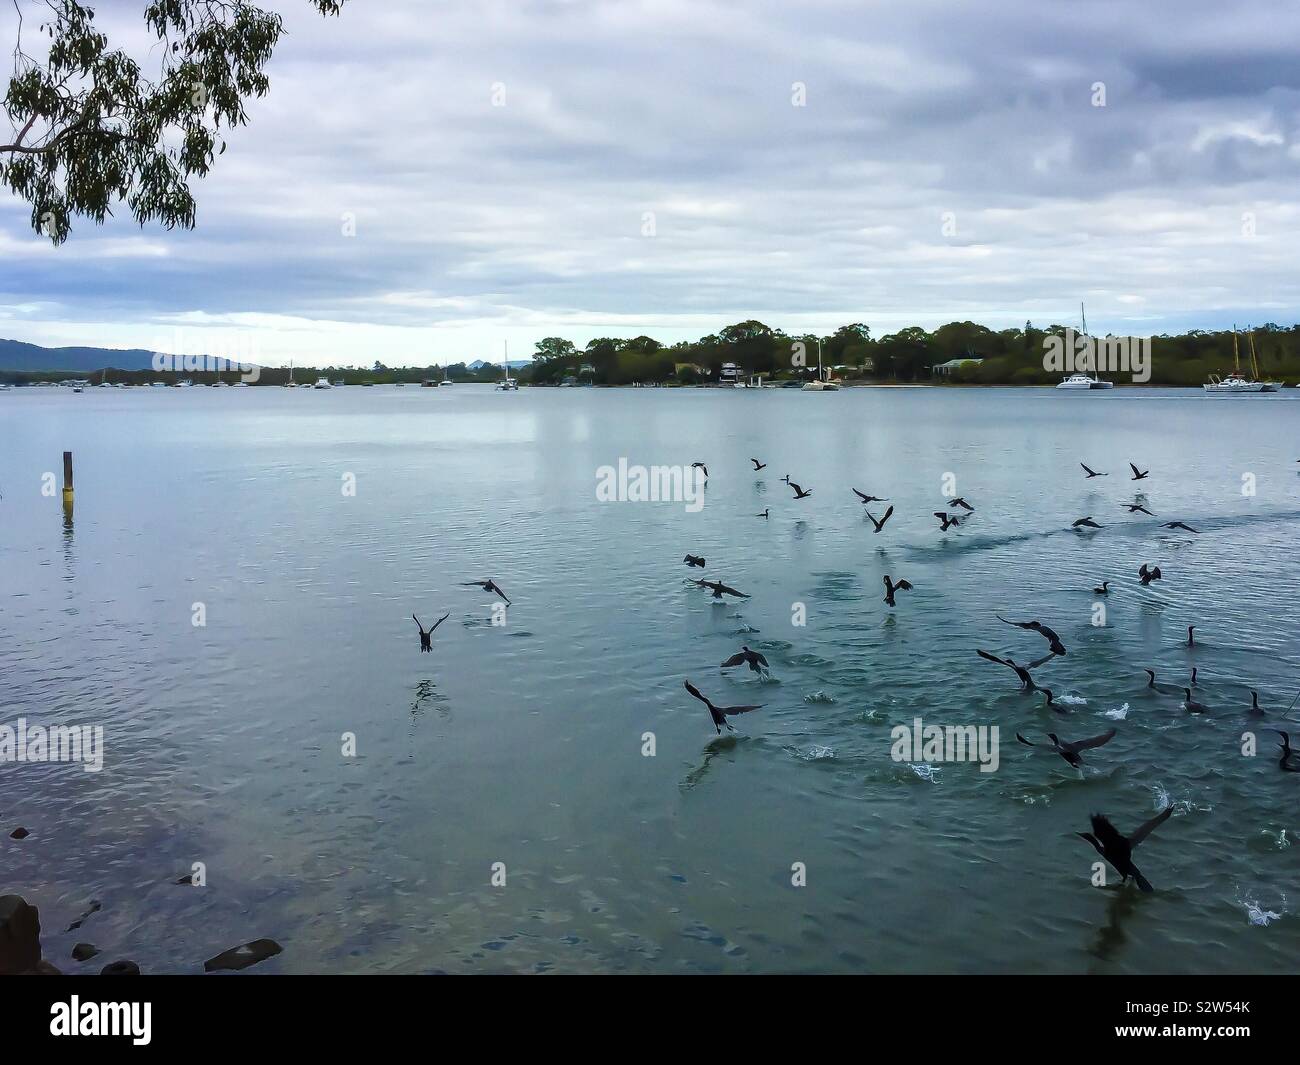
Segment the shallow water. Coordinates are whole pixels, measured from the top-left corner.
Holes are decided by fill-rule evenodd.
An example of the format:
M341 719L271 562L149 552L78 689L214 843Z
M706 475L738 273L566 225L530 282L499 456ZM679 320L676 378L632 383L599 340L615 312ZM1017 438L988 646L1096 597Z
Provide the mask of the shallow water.
M130 956L147 971L194 971L223 948L268 935L286 950L250 971L1063 972L1297 971L1300 775L1280 772L1267 732L1258 758L1240 754L1252 686L1275 724L1300 689L1296 532L1300 523L1299 394L1221 399L1161 389L1078 396L1045 390L858 389L829 394L692 390L493 390L463 385L450 389L12 391L0 397L0 721L103 725L105 766L0 764L0 892L18 891L41 908L46 956L69 972ZM1137 852L1155 894L1090 886L1094 852L1075 835L1101 810L1128 832L1168 799L1177 811ZM890 729L920 716L928 723L1000 726L1000 767L894 762ZM596 469L622 458L645 465L708 462L706 504L597 502ZM1070 651L1035 673L1069 703L1055 715L975 647L1027 659L1047 653L1042 637L1000 624L994 614L1052 624ZM1119 736L1086 756L1084 775L1014 737L1091 736L1114 724ZM720 703L763 703L721 739L681 683L688 677ZM1180 697L1149 692L1143 666L1180 685L1195 664L1208 716L1186 715ZM76 452L75 520L40 488L66 448ZM705 574L753 595L718 606L687 581L686 552L707 557ZM944 536L934 518L947 472L977 513ZM772 682L717 666L745 642L770 659ZM890 498L897 513L876 536L849 487ZM1127 514L1129 459L1153 472L1141 485L1158 520ZM492 625L492 596L457 582L491 576L513 600L504 626ZM882 573L913 582L892 611L883 604ZM451 611L422 656L411 612L428 624ZM1111 579L1104 626L1093 626L1094 584ZM1144 590L1134 576L1141 562L1160 565L1166 579ZM207 888L176 886L194 861L206 863ZM68 954L82 938L106 953L81 967ZM1108 528L1087 536L1067 528L1088 513ZM62 932L95 898L104 904L77 932ZM785 472L814 494L793 503ZM1112 474L1085 483L1078 461ZM342 734L356 734L357 757L341 754ZM805 863L807 886L791 886L793 863ZM1184 519L1199 537L1157 528Z

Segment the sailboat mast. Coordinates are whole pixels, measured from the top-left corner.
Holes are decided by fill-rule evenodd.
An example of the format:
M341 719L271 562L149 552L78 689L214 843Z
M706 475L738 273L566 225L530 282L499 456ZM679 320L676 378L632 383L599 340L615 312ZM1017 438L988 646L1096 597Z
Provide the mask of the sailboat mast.
M1234 322L1233 331L1234 363L1234 368L1237 373L1240 370L1239 359L1238 340L1236 327Z

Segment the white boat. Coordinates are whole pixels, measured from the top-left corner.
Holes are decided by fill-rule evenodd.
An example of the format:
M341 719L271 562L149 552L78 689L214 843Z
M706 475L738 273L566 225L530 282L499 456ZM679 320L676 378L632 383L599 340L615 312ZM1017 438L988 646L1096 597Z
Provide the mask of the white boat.
M1074 390L1085 391L1110 389L1114 387L1113 382L1099 378L1094 367L1094 374L1090 377L1084 372L1076 372L1065 378L1055 386L1059 390ZM1083 304L1081 304L1082 335L1088 339L1090 347L1095 351L1095 344L1087 332L1086 317Z
M841 388L838 383L825 379L823 374L821 352L821 342L819 338L818 343L818 358L817 379L804 384L801 390L811 392L837 391Z
M315 389L330 389L332 386L326 377L319 377L312 387Z
M1209 375L1209 382L1202 385L1205 393L1209 395L1238 395L1276 393L1281 387L1278 383L1263 381L1246 376L1240 369L1240 363L1237 332L1234 324L1233 335L1234 358L1235 370L1223 377L1213 373ZM1258 375L1259 371L1253 343L1253 332L1248 337L1250 345L1250 360L1254 374Z
M1113 388L1113 382L1092 377L1080 372L1075 372L1054 386L1059 390L1079 390L1083 391Z
M508 341L503 343L505 343L503 364L504 364L505 377L495 388L499 391L518 391L518 383L510 377L508 354Z

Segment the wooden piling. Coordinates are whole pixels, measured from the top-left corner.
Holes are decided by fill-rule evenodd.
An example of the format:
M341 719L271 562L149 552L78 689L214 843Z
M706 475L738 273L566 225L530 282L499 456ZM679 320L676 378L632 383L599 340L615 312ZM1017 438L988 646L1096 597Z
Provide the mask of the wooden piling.
M65 451L63 454L63 492L64 498L69 500L72 498L74 490L73 479L73 456L71 451Z

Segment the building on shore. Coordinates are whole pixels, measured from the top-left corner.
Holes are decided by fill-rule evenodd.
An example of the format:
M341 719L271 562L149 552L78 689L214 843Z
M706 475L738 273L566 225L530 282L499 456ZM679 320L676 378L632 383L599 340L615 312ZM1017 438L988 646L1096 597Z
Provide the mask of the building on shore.
M958 368L981 365L983 358L967 357L965 358L954 358L943 363L931 365L931 372L933 377L948 377Z

